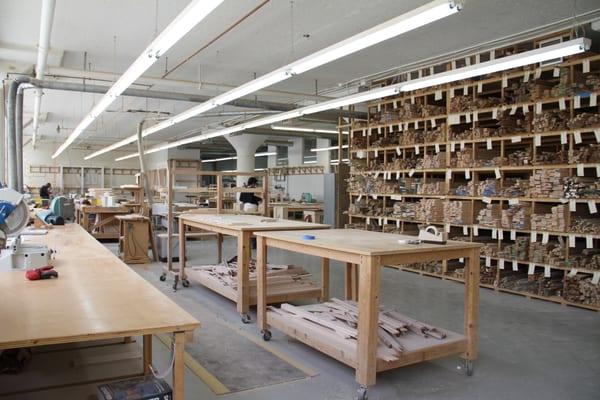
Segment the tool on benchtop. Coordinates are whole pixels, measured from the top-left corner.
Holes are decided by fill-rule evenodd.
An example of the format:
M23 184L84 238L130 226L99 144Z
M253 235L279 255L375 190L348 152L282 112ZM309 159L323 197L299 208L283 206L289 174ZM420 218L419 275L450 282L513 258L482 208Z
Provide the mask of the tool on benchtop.
M4 270L19 269L34 269L50 265L52 252L46 245L22 243L21 236L30 235L38 235L48 233L45 231L27 231L25 230L29 221L29 211L24 199L24 195L12 189L6 188L0 189L0 271Z
M399 239L397 243L404 244L412 244L417 245L422 243L435 244L446 244L446 238L443 232L438 231L438 229L434 226L431 225L419 230L419 234L417 239Z

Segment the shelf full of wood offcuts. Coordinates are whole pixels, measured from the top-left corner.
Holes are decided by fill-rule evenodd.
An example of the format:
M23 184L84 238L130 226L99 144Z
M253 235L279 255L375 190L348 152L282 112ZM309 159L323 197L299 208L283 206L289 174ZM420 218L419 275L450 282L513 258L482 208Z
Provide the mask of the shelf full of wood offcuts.
M600 55L586 54L582 57L566 59L560 64L529 67L405 94L369 103L367 120L350 120L349 227L396 233L417 233L420 226L436 225L452 239L487 243L481 253L481 285L488 288L600 311L600 232L600 115L598 101L600 94ZM462 282L462 259L442 262L397 266L401 269ZM496 50L496 57L520 51L518 46ZM382 81L373 85L385 85L392 82ZM468 63L477 62L472 56Z
M320 297L322 292L321 287L310 281L310 274L303 268L297 266L268 264L267 281L268 286L267 295L267 302L271 304ZM237 301L237 289L238 281L236 260L215 265L194 266L186 268L186 274L191 281L195 281L233 301ZM250 261L250 305L257 305L255 260Z
M284 303L281 308L269 307L267 314L268 323L279 330L311 346L356 369L358 311L356 301L334 299L328 302L303 306L295 306ZM440 329L413 319L395 310L387 310L383 307L379 314L379 326L378 330L379 342L377 350L377 372L424 361L428 359L426 355L431 354L455 353L457 348L466 347L467 340L464 335Z

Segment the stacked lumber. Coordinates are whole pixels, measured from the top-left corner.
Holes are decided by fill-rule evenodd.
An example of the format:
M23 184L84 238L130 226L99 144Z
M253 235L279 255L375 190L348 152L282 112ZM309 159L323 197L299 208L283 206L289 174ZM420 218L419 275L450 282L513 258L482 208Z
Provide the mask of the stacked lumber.
M564 232L566 229L566 223L568 216L568 207L564 205L559 205L551 208L551 214L531 214L531 229L539 231L551 231Z
M472 97L460 95L461 96L454 96L450 101L450 113L461 113L466 112L471 110L472 106Z
M590 177L569 177L564 179L563 189L564 193L564 198L600 198L600 180Z
M445 167L446 159L446 152L441 152L436 154L425 154L422 159L422 169L437 169Z
M509 245L503 243L502 248L498 253L498 257L507 259L512 260L517 260L522 261L528 259L528 255L529 239L525 237L517 237L514 243Z
M424 118L446 114L446 107L442 106L432 105L423 105L421 109L421 118Z
M535 115L532 121L532 126L533 132L537 133L542 132L562 130L567 128L567 123L569 119L569 112L561 110L547 110L549 111L544 111L540 114Z
M544 169L542 170L535 170L529 179L529 197L538 198L560 198L564 195L563 188L563 179L568 176L568 172L564 170L554 169Z
M568 264L569 267L596 271L600 271L600 249L582 249L580 254L569 254Z
M450 159L450 166L454 168L469 168L473 166L473 158L471 150L463 150L465 151L459 151L455 152L456 156Z
M384 147L392 145L395 145L399 143L400 134L398 132L394 133L390 133L386 136L380 137L376 140L371 143L371 147L379 148L380 147Z
M570 232L577 233L597 235L600 235L600 220L596 218L575 217L571 222Z
M569 158L569 162L574 164L583 163L600 163L600 144L590 144L585 146L574 149L572 154Z
M501 219L501 227L509 229L529 229L530 225L531 205L526 203L524 204L510 205L508 209L502 210Z
M508 165L513 166L518 166L531 165L533 159L530 150L526 149L527 150L517 150L513 152L508 154Z
M447 190L445 181L437 181L433 182L423 183L417 187L417 194L426 195L439 195L446 194Z
M463 130L457 129L453 129L451 130L450 131L449 140L457 141L464 140L470 140L472 136L472 130L470 129Z
M456 195L459 196L473 196L474 194L474 183L472 179L465 184L457 186L452 192Z
M431 261L429 262L425 262L406 264L400 266L402 267L409 268L414 270L418 270L434 274L442 274L442 263L439 261Z
M585 113L578 114L574 117L568 122L568 127L571 129L576 129L581 128L592 127L600 125L600 115L597 113L589 113L583 112Z
M460 225L468 225L472 224L471 202L467 201L462 201L458 200L456 201L449 201L445 202L443 210L445 217L445 223L455 224Z
M527 121L525 115L520 111L513 115L510 115L511 111L507 109L502 112L498 114L498 123L499 127L497 131L500 136L514 134L523 132L527 131Z
M477 218L479 225L488 227L497 228L502 215L502 209L500 204L488 204L485 208L479 211Z
M425 134L425 142L427 143L431 143L440 142L445 140L444 133L446 129L446 124L442 123L432 130L428 130Z
M395 202L393 206L393 215L400 219L412 220L416 219L416 210L419 203L399 202Z
M497 243L486 243L485 245L481 247L480 251L480 255L487 257L499 258L498 257L499 251Z
M482 127L478 126L473 129L473 138L476 139L501 136L500 135L500 131L498 129L487 127Z
M352 301L333 298L331 301L314 305L296 306L285 303L280 308L268 307L269 311L274 313L281 317L294 319L296 323L301 323L309 329L318 327L327 329L344 340L356 342L358 338L358 304ZM406 349L405 342L416 336L433 340L444 340L447 336L445 332L435 327L409 317L396 310L386 310L384 306L379 313L378 329L379 343L377 351L378 358L389 362L398 360Z
M440 199L421 199L417 205L415 211L417 220L422 221L426 223L440 223L444 221L444 201Z
M592 283L592 277L590 276L579 274L573 277L566 276L563 294L563 298L567 301L600 307L600 285Z
M517 197L524 197L528 194L529 188L529 181L517 178L507 178L504 183L504 187L499 191L499 196L512 198Z
M400 145L406 145L421 144L425 142L425 136L424 131L420 130L409 129L404 131L400 138Z
M415 168L417 167L417 163L420 158L413 157L402 159L404 158L396 157L393 161L383 164L380 169L391 171L405 170Z
M534 165L544 165L559 164L563 164L567 163L568 159L568 151L559 148L555 151L541 151L537 152L535 159L532 163Z
M311 276L304 268L296 266L267 264L267 283L269 290L290 289L296 289L304 287L313 287L314 285L309 278ZM232 261L213 265L205 265L190 267L191 270L205 273L215 278L224 286L237 290L238 289L237 266L237 261ZM257 284L256 277L256 261L251 259L249 267L250 286L255 288Z
M483 264L480 268L480 284L494 285L495 280L496 276L496 267L485 267ZM465 279L465 268L456 268L448 273L448 275L459 279Z

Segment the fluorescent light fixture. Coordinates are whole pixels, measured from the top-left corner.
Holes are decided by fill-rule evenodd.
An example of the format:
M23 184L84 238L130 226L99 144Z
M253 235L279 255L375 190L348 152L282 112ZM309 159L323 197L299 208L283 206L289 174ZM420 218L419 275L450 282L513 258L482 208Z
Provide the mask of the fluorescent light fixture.
M323 129L313 128L301 127L281 125L271 125L271 129L275 130L292 131L296 132L321 133L338 134L338 130L334 129ZM348 135L348 131L342 131L342 134Z
M96 105L77 126L62 145L57 149L51 158L55 158L74 142L96 118L110 106L114 100L118 97L169 49L212 11L224 1L222 0L193 0L150 44L119 78L104 95Z
M340 98L327 101L308 106L298 109L301 115L307 115L355 104L366 102L373 100L398 94L400 92L400 88L399 84L389 86L358 93Z
M329 146L331 147L319 148L313 148L309 150L312 152L321 152L328 151L337 150L340 148L337 146ZM342 145L342 149L344 149L348 148L348 145Z
M300 74L389 39L456 13L461 9L462 1L458 0L435 0L422 6L321 50L257 78L211 99L165 121L143 132L144 137L153 133L207 111L220 105L226 104L252 93L285 80L296 74ZM131 135L129 143L135 142L135 135ZM273 120L277 122L282 120Z
M206 163L222 161L233 160L237 160L237 156L232 156L230 157L226 157L214 159L204 160L200 161L203 163ZM254 158L261 157L274 155L278 154L275 152L262 152L260 153L256 153Z
M315 164L318 162L315 160L311 160L307 161L304 161L303 164Z
M578 38L557 44L509 56L504 57L473 65L437 74L423 78L410 81L401 86L401 91L406 92L466 79L478 76L516 68L549 60L581 53L589 49L591 44L591 40L586 38Z
M335 159L337 160L332 160L331 159L330 164L339 164L339 160ZM345 158L347 159L342 159L342 162L349 162L349 159Z
M391 38L415 29L453 14L460 10L461 5L454 1L444 0L436 0L367 30L301 59L291 64L289 68L292 74L300 74L307 71L379 43Z

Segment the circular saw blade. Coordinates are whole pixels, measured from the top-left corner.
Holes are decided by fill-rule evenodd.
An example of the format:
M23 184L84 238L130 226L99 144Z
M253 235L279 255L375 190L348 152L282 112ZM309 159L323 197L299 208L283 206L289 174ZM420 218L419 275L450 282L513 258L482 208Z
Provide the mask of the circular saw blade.
M18 205L16 209L7 217L4 224L0 225L0 229L1 229L5 232L7 236L17 234L23 230L27 226L29 219L29 211L27 205L22 200Z

